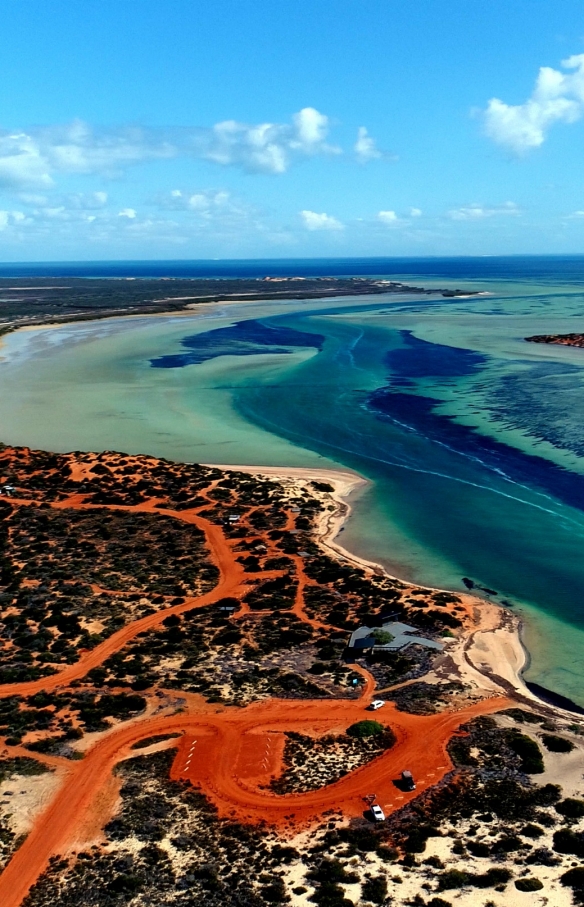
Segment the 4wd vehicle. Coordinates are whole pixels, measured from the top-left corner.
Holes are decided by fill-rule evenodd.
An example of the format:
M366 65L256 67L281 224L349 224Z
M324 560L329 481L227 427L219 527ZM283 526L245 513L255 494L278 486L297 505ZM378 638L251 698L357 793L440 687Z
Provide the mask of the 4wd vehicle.
M402 784L405 790L409 791L413 791L417 788L411 772L407 770L404 771L402 771L401 776Z
M371 808L371 813L375 821L379 822L385 820L385 815L381 807L377 805L373 805Z
M372 701L369 707L370 710L375 711L377 710L386 704L384 700L377 699Z

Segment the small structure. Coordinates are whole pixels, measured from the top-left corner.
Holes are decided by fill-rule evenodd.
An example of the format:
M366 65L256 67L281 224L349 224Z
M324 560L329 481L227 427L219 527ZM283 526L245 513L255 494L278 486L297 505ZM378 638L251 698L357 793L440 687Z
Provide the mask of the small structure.
M418 631L413 627L400 622L389 622L384 624L379 628L360 627L352 633L349 643L349 649L363 652L368 650L373 651L400 651L414 644L439 651L443 651L443 645L433 640L416 635Z

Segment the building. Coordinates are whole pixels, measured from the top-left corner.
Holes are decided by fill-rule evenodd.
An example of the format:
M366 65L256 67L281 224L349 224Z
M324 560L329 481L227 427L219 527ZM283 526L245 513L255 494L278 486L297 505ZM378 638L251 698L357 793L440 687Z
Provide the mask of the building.
M377 628L361 627L352 632L349 644L349 649L362 652L369 651L400 651L414 644L439 651L443 651L443 645L436 641L417 635L418 631L413 627L400 622L388 622ZM388 634L393 638L383 642L375 637L376 633Z

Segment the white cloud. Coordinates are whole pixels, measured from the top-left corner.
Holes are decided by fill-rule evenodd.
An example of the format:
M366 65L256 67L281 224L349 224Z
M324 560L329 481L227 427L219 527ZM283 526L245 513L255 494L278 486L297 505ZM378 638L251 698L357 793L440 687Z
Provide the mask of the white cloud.
M254 126L231 120L216 124L212 130L203 131L194 141L195 154L225 166L232 165L239 166L248 171L278 174L285 172L295 158L324 154L341 154L341 149L326 142L330 126L329 118L315 109L308 107L294 115L292 124L265 123Z
M307 106L294 115L290 123L273 123L249 124L228 120L207 128L146 129L134 126L111 129L96 129L79 120L64 125L43 127L20 132L0 131L0 186L18 190L51 188L58 173L88 174L97 173L110 177L117 177L129 166L151 161L187 157L209 160L223 166L235 166L250 172L281 174L296 160L317 155L339 155L343 150L327 141L331 125L329 118L314 108ZM365 130L363 138L364 155L379 156Z
M521 105L509 105L497 98L492 98L483 114L485 132L492 140L518 154L522 154L542 145L551 126L557 122L572 123L581 118L584 111L584 54L579 54L562 61L561 67L572 72L564 72L548 67L541 67L531 97Z
M391 210L383 210L378 212L377 216L378 220L387 225L394 224L398 222L398 217L395 211Z
M367 128L362 126L358 130L358 136L354 148L355 153L359 161L365 163L371 160L382 158L383 154L377 147L374 139L369 136Z
M107 131L94 130L82 121L75 121L69 125L45 127L18 133L0 132L0 185L12 189L47 189L54 185L54 176L59 173L101 173L107 176L117 176L126 166L148 160L175 157L178 151L162 133L156 133L133 127Z
M5 186L18 188L23 187L46 188L52 185L53 181L49 173L49 165L34 139L24 133L5 133L0 133L0 186Z
M498 216L515 216L520 214L520 210L516 204L512 202L507 202L502 205L491 207L487 207L477 204L473 204L455 209L451 209L448 213L449 217L454 220L475 221Z
M411 207L409 213L411 218L412 217L418 217L422 216L422 212L423 213L421 209L415 207Z
M131 220L135 219L137 215L135 210L131 208L125 208L118 212L118 217L123 217L127 218Z
M29 219L24 212L16 210L11 211L5 210L0 210L0 230L5 230L11 226L17 226L26 223Z
M344 224L334 217L325 213L318 213L308 210L304 210L300 212L305 229L312 231L322 230L331 231L339 231L344 229Z
M304 148L321 145L325 140L329 130L329 120L327 116L322 114L314 108L308 107L302 109L300 112L294 115L293 120L295 125L300 146Z
M159 208L169 210L186 212L201 221L215 222L215 224L224 226L248 223L256 216L256 210L248 204L232 196L231 192L221 189L200 189L196 191L189 191L182 189L176 189L159 197L155 200Z

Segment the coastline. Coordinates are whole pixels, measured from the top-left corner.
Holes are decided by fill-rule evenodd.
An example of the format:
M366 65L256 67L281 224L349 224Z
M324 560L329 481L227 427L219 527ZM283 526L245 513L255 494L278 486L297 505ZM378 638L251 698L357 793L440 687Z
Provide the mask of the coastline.
M521 621L513 614L510 626L510 612L501 605L490 603L473 595L456 592L460 599L475 609L479 626L474 631L487 641L488 657L476 647L466 652L467 658L472 658L474 668L491 690L493 677L500 677L521 696L539 705L543 703L549 705L550 701L539 696L528 686L523 676L530 666L531 656L522 637ZM315 467L275 467L220 464L219 469L269 476L282 481L313 480L329 482L334 490L329 493L336 509L323 512L319 527L319 542L332 554L360 567L389 577L404 585L439 592L451 592L451 589L411 582L400 575L399 566L395 573L386 569L383 565L355 554L340 543L340 532L351 514L351 507L348 500L354 491L367 485L367 480L357 473L341 468L337 470ZM149 317L196 317L213 310L217 303L194 302L180 311L137 313L122 313L76 319L85 321L124 317L131 319ZM63 320L16 326L13 332L55 329L65 326L67 322ZM219 304L243 304L250 299L234 299ZM492 607L497 618L487 619L487 609ZM548 690L550 697L562 697L553 690ZM5 337L10 330L0 335L0 348ZM566 709L557 704L558 709L565 713ZM495 624L502 631L497 635ZM460 667L465 669L461 658Z
M510 695L518 701L556 719L574 721L576 716L584 715L584 710L573 702L574 710L567 705L573 701L537 684L528 685L523 676L532 661L523 637L523 621L514 613L502 605L471 594L456 593L472 615L473 626L468 631L466 627L459 637L448 649L444 656L456 667L459 677L486 695ZM337 542L338 535L351 514L350 495L369 481L357 473L340 469L291 467L287 468L224 464L201 464L227 471L242 472L254 475L271 477L292 489L314 481L328 483L334 490L325 492L326 499L334 503L334 509L323 511L317 524L318 542L334 556L350 562L363 569L384 575L409 587L421 588L431 592L450 592L450 590L410 582L395 574L391 574L380 564L358 556ZM541 690L544 695L537 695L536 688Z

